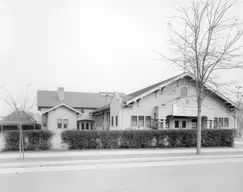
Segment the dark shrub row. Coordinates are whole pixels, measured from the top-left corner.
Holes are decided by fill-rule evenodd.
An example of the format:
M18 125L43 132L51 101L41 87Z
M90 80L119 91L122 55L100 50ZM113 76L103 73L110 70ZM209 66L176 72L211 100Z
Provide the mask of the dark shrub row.
M54 134L50 131L36 130L38 131L23 131L24 143L24 149L27 150L49 150L51 146L51 139L53 135ZM5 135L5 151L15 151L19 150L19 131L9 131L4 133Z
M135 130L113 131L88 131L70 130L62 132L62 141L69 146L69 149L95 149L99 148L103 149L132 148L165 148L188 147L196 147L197 130L189 130ZM234 129L223 129L221 130L202 130L202 147L233 147L234 143Z

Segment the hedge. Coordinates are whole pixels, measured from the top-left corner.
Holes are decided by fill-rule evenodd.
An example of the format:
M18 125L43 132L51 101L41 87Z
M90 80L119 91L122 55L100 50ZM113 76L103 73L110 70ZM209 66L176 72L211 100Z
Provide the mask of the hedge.
M69 149L107 149L130 148L167 148L190 147L196 147L197 134L197 130L193 129L187 129L185 130L134 130L112 131L91 131L69 130L62 132L62 141L69 146ZM206 129L202 131L202 147L233 147L234 143L234 135L235 130L231 129L227 129L215 130Z
M51 139L53 135L54 134L50 131L38 130L34 130L30 131L23 131L24 143L24 149L27 150L49 150L51 147ZM8 131L4 133L5 137L5 146L4 151L18 151L19 149L19 131Z

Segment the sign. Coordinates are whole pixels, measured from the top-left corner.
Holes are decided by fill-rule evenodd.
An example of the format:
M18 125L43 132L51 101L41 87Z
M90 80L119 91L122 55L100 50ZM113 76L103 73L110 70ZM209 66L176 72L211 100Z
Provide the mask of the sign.
M195 105L178 104L173 104L173 116L197 116L197 106Z

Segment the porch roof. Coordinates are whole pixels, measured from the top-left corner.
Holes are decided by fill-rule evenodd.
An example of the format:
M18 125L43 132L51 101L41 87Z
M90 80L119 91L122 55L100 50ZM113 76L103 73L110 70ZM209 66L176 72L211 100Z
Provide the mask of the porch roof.
M93 115L97 114L101 112L110 111L110 104L106 104L108 105L105 105L91 112L90 114Z
M19 121L11 120L0 120L0 125L18 125L19 123ZM21 124L24 125L33 125L37 124L37 121L36 120L30 121L28 121L24 120L26 121L21 121Z

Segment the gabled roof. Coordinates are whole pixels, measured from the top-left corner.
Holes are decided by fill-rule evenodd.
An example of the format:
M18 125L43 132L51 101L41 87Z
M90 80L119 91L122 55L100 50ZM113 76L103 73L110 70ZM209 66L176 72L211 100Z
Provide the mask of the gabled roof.
M135 100L147 95L154 91L155 91L167 84L175 81L183 77L184 73L179 75L178 75L174 77L170 78L155 84L142 89L135 92L129 94L123 97L123 101L127 104L131 102L133 102L133 100Z
M181 74L176 76L160 82L150 86L137 91L123 97L123 102L124 100L125 105L129 104L144 97L145 96L154 92L176 81L187 76L193 79L195 78L190 74L188 73L183 73ZM235 107L237 106L236 103L235 103L228 98L223 95L222 94L211 87L207 85L205 85L206 88L211 91L216 95L227 102L228 103Z
M144 93L145 93L150 90L154 88L156 88L162 84L163 84L172 80L179 76L181 75L179 75L168 79L155 84L142 89L135 92L129 94L123 97L123 101L125 101L125 102L131 99L141 95Z
M109 102L111 101L111 97L107 97L107 101L106 100L106 97L102 96L101 96L97 93L93 93L73 92L66 92L65 90L64 95L64 99L63 103L73 108L98 108L106 104L106 102L110 103ZM57 95L57 91L50 91L40 90L38 91L37 92L37 106L40 107L53 107L59 105L60 103L58 100Z
M78 114L82 114L80 112L69 106L63 103L62 103L58 105L49 109L42 114L50 113L49 112L63 106Z

